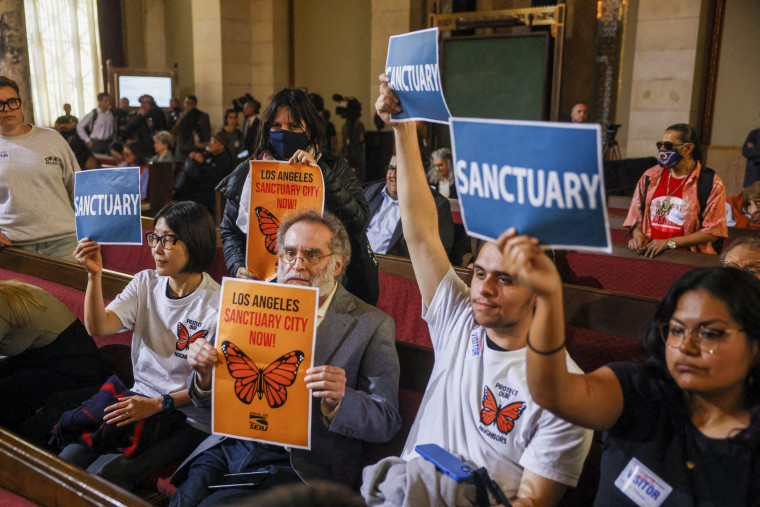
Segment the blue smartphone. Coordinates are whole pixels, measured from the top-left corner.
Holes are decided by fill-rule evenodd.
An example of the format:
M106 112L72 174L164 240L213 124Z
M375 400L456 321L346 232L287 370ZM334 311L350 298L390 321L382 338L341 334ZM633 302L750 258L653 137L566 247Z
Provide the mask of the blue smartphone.
M431 462L442 472L457 482L462 482L472 480L472 476L473 468L436 444L424 444L415 446L415 451L424 458Z

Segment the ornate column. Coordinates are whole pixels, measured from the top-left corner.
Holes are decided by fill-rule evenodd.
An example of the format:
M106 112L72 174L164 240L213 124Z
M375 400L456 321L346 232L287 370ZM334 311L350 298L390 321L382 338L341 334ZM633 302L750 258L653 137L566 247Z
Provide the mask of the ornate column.
M13 80L19 85L21 98L24 106L25 122L34 123L34 115L30 84L30 70L24 13L24 0L0 0L0 40L0 75L5 76Z

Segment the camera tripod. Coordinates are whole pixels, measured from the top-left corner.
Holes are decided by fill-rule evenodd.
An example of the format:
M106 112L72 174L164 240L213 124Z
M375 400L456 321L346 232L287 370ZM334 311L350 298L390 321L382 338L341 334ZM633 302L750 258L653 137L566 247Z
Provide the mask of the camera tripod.
M621 155L618 143L615 139L609 140L610 139L605 139L604 145L603 160L621 160Z

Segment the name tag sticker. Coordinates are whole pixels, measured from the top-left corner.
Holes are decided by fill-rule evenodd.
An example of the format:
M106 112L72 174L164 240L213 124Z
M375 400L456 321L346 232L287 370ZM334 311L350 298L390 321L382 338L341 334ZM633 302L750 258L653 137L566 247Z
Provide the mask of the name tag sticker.
M681 226L684 224L684 214L680 211L673 208L670 211L668 215L668 219L676 225Z
M672 487L665 482L639 461L635 458L632 458L618 477L614 483L617 488L637 505L641 507L657 507L661 505L672 491Z

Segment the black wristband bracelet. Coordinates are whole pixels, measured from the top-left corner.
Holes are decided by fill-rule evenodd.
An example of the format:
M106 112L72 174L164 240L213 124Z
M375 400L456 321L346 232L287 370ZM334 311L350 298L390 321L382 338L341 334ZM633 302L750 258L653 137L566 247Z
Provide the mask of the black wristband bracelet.
M561 351L566 345L566 338L560 346L556 348L549 351L541 351L534 348L530 342L529 335L526 339L526 344L529 349L537 354L545 356L549 356Z

